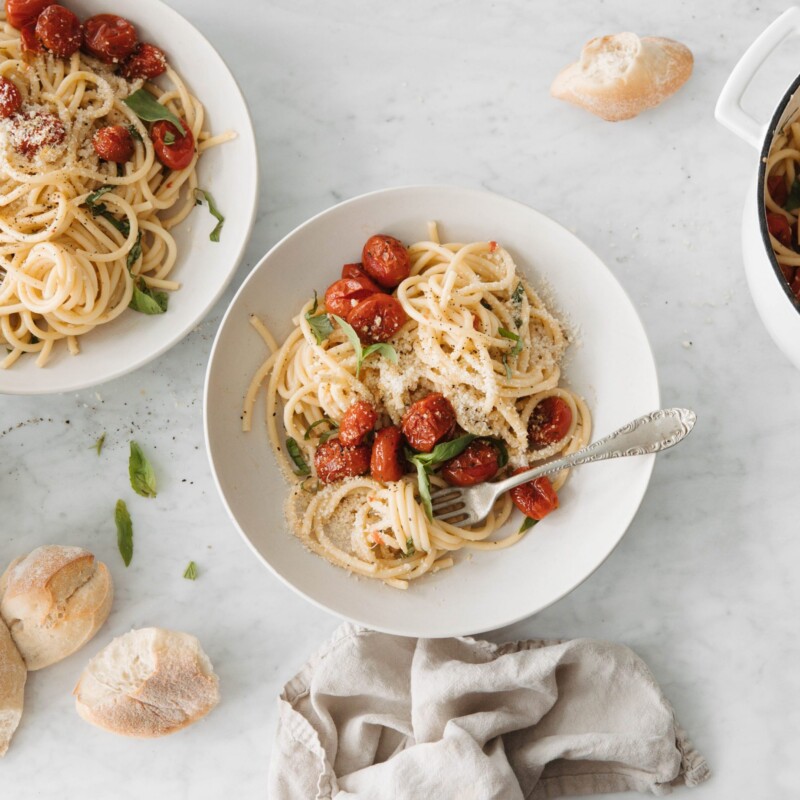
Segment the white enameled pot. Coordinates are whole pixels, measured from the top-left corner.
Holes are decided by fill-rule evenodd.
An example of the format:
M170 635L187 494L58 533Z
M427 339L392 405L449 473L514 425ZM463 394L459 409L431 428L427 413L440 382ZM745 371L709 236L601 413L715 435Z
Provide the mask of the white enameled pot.
M764 199L765 187L765 165L774 137L788 123L800 119L800 75L792 82L768 122L759 121L742 108L742 96L767 57L790 36L800 35L800 8L792 7L775 20L752 44L734 68L719 97L715 111L716 120L760 151L756 175L747 194L743 213L742 244L746 275L750 291L759 314L767 330L782 352L800 369L800 302L792 293L781 273L769 240Z

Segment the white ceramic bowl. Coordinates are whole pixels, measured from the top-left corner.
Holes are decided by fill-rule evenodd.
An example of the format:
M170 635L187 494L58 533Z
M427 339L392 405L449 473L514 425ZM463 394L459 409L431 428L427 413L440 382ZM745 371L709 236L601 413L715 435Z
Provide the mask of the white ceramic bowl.
M719 97L715 112L717 120L759 151L759 158L755 165L756 175L747 194L743 213L742 246L747 281L756 308L768 332L781 351L800 369L800 300L794 296L781 273L769 240L764 199L765 189L765 163L775 136L788 122L800 120L800 76L793 81L778 104L768 122L759 121L742 107L742 97L759 69L768 56L790 36L800 34L800 8L792 7L774 21L748 49L734 68Z
M210 192L226 219L219 243L210 242L209 234L216 223L205 206L195 208L187 219L174 231L179 255L171 277L181 282L181 289L171 294L168 312L153 317L126 310L120 317L80 338L81 353L73 358L62 345L55 349L48 366L38 369L33 358L23 357L12 368L0 371L0 394L40 394L73 391L113 379L144 365L181 340L205 315L231 281L248 240L256 208L258 169L254 134L246 103L229 69L208 41L185 19L159 0L69 0L68 4L82 19L97 13L112 12L128 18L136 26L140 39L162 46L170 62L207 110L206 128L217 134L231 128L238 138L204 153L198 164L199 185Z
M263 402L258 404L252 433L241 433L242 400L251 378L265 357L264 345L248 321L250 313L260 315L280 341L290 332L290 319L316 288L320 295L339 274L342 264L358 260L363 242L374 232L387 232L408 243L425 238L427 220L438 220L442 238L451 241L496 240L506 247L535 287L546 285L558 309L577 329L579 344L571 349L566 368L566 381L585 396L593 412L596 432L601 435L660 405L656 370L645 332L629 299L603 263L573 235L547 217L517 202L481 191L433 186L392 189L361 196L332 208L306 222L277 244L255 267L229 307L214 344L206 380L204 408L207 446L218 489L234 522L260 560L301 595L329 611L369 627L401 635L436 637L473 633L506 625L540 610L576 587L602 563L622 537L643 497L653 467L653 456L624 459L575 470L561 494L561 507L512 548L490 553L457 553L457 566L412 583L405 593L368 579L357 579L306 550L288 530L281 510L288 489L277 467L263 424ZM515 512L506 530L517 530L522 518Z

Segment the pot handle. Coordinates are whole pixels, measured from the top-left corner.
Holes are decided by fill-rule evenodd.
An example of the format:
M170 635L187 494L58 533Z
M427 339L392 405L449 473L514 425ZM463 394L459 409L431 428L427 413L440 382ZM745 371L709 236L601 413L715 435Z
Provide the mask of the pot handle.
M759 121L746 112L741 105L742 96L767 57L787 38L793 34L800 34L800 8L793 6L771 23L747 50L736 65L721 92L716 105L715 114L717 121L757 149L760 149L767 132L768 123Z

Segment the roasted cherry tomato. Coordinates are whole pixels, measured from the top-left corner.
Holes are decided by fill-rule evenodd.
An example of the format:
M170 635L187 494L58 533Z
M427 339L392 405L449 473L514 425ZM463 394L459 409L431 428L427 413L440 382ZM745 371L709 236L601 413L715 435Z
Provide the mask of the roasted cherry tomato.
M84 24L83 39L83 47L85 51L106 63L115 63L123 61L134 52L138 42L135 28L128 20L113 14L100 14L89 18Z
M156 156L161 163L173 170L182 170L190 165L195 154L194 143L194 137L185 120L181 119L181 124L187 134L182 137L177 128L173 123L163 120L153 123L150 132Z
M402 431L396 426L392 425L381 429L376 432L371 455L370 470L372 477L382 482L397 481L401 479L406 470L406 464L401 445L402 439Z
M536 520L540 520L559 507L558 497L548 477L544 476L514 488L510 492L512 500L518 509L526 516ZM514 470L514 475L527 471L531 467L525 467Z
M314 457L314 463L319 480L324 483L330 483L347 478L365 474L369 471L371 454L369 446L363 445L352 447L346 447L337 439L331 439L317 448Z
M363 400L359 400L352 404L344 413L341 419L339 429L339 441L345 446L354 446L362 444L365 436L372 431L377 420L377 413L371 404Z
M788 190L786 186L785 178L782 176L773 175L768 177L767 181L768 191L773 200L780 206L783 207L788 199Z
M120 69L120 73L125 79L132 80L142 78L150 80L166 72L167 62L166 57L163 51L154 45L147 43L139 43L131 55L126 58Z
M410 275L410 262L407 250L402 242L391 236L381 234L370 237L365 244L362 253L362 261L364 269L369 276L384 288L394 288Z
M465 487L475 485L490 480L498 473L500 461L500 454L496 445L487 439L474 439L465 449L462 453L447 461L442 468L440 474L450 485Z
M12 120L13 127L11 139L15 148L19 153L28 158L32 157L43 147L55 146L60 144L66 139L66 129L60 118L51 113L40 113L29 110L26 114L17 114Z
M559 396L549 396L540 401L534 408L528 423L528 435L529 447L534 450L542 449L562 440L567 434L572 423L572 412L568 403Z
M18 111L22 103L22 97L16 85L10 80L4 77L0 77L0 118L5 118L10 116Z
M134 151L134 142L130 131L124 125L115 125L101 128L94 133L93 144L96 153L102 159L118 163L125 163L132 158Z
M407 316L399 301L387 294L379 293L370 296L363 300L350 311L346 321L353 327L363 344L369 344L388 341L402 326L407 321Z
M17 29L21 29L28 24L35 23L42 11L49 6L53 4L53 0L5 0L5 7L8 23L13 27Z
M435 446L440 440L448 438L454 433L456 426L456 416L452 404L441 393L432 393L412 404L403 415L401 422L402 431L410 446L418 451L427 453L432 451Z
M347 321L348 316L361 301L374 294L381 293L381 289L365 275L357 277L340 279L334 282L327 290L325 294L325 307L327 312L342 317Z
M82 30L80 21L75 13L60 5L52 4L42 11L37 20L35 30L37 38L48 51L61 58L67 58L80 49L82 38Z
M43 47L36 34L36 23L32 22L25 25L20 31L21 49L23 60L27 60L26 55L32 53L41 53L45 52Z
M367 275L363 268L362 264L357 263L343 265L342 270L341 277L346 278L367 277Z
M792 243L792 228L788 220L783 215L769 212L766 215L769 232L782 244L786 247L791 247Z

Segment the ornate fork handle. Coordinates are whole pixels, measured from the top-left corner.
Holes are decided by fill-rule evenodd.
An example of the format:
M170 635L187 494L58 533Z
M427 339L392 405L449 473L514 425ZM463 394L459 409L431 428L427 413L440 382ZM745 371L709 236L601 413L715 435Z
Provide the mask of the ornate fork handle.
M563 469L597 461L620 457L656 453L674 446L688 435L696 421L696 414L689 409L674 408L659 410L635 419L615 432L567 456L556 459L536 468L514 476L493 485L498 495L515 487L539 477L555 473Z

